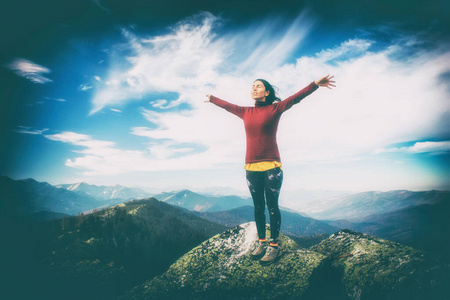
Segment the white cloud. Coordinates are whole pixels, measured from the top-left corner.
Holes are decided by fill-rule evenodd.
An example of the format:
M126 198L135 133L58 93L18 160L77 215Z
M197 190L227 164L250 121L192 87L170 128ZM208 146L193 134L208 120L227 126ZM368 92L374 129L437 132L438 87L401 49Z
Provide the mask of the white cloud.
M264 25L258 25L252 26L238 33L219 36L214 32L219 22L218 18L208 13L203 13L192 18L181 22L174 26L171 32L165 35L141 38L128 30L123 29L122 33L129 43L116 49L125 49L133 54L127 56L127 63L133 66L125 70L118 67L111 69L105 85L99 88L92 101L93 107L90 114L97 112L106 106L124 103L141 99L149 92L175 92L181 95L172 105L187 102L191 104L196 101L200 91L216 89L219 83L226 83L226 77L231 77L231 81L238 81L243 74L248 76L264 70L268 72L281 63L292 53L307 34L311 27L311 23L303 14L289 26L280 26L278 20L272 20ZM117 53L117 60L123 59L123 53ZM229 76L222 74L224 70L231 70ZM118 60L117 65L123 65Z
M373 153L381 153L398 152L421 153L441 153L450 152L450 141L441 141L437 142L431 141L425 142L416 142L413 146L396 148L384 148L378 149Z
M44 133L49 130L48 128L40 129L36 129L31 127L25 126L18 126L18 129L14 130L16 132L25 134L40 135Z
M116 112L121 113L122 111L118 109L111 108L110 110L114 112Z
M168 100L164 99L156 99L158 100L151 101L150 104L153 107L163 109L167 109L178 106L181 102L182 101L173 101L169 102Z
M449 54L429 53L406 63L391 59L393 51L402 51L394 47L377 52L365 52L371 42L361 40L344 42L340 47L318 53L316 57L303 57L297 60L296 65L284 65L265 76L280 87L282 97L286 97L311 81L327 73L334 74L338 87L332 91L321 89L285 114L280 124L278 139L283 161L293 164L322 161L337 161L371 153L377 148L396 143L426 138L430 134L436 134L445 129L436 125L436 121L448 111L448 95L437 79L439 75L449 69ZM192 92L191 105L196 108L187 115L182 113L158 113L144 109L143 116L159 128L146 130L146 136L155 139L167 138L178 142L192 142L205 144L212 153L216 153L218 160L225 164L229 162L241 162L244 155L242 150L244 141L242 137L243 128L240 121L219 108L201 103L203 95ZM248 89L243 82L251 83L251 79L244 75L242 80L228 75L218 76L212 90L214 94L231 102L244 105L252 105L247 96ZM343 60L335 65L328 64L330 57L342 57L349 53L351 59ZM205 130L209 125L216 129L213 134ZM200 123L207 116L211 116L210 123ZM230 91L229 86L237 87ZM233 145L237 151L232 151Z
M393 54L401 55L401 47L391 47L377 52L367 52L348 60L340 61L333 65L326 64L330 51L323 51L315 57L301 57L295 66L288 66L279 71L281 77L286 78L286 85L281 89L295 91L290 88L295 84L289 85L289 78L305 78L304 73L309 72L315 77L329 73L335 75L338 87L332 91L319 90L292 112L286 113L280 125L279 143L281 148L288 149L283 153L286 159L293 162L312 161L335 161L343 158L372 152L377 148L396 143L424 139L432 135L441 135L447 130L436 123L450 110L448 103L448 94L438 80L439 75L450 69L450 53L426 53L407 61L399 61L392 58ZM344 49L354 53L349 47L350 43L342 43L342 48L334 48L333 52L342 54ZM321 56L326 53L326 60Z
M84 148L85 149L72 151L81 155L80 156L66 161L66 166L83 170L83 175L89 176L108 175L113 175L137 172L147 172L200 169L204 169L212 165L214 158L208 154L196 154L186 157L182 155L193 151L192 147L177 147L178 144L168 141L154 143L150 143L148 151L127 150L119 149L114 142L97 140L88 135L71 132L62 132L62 133L51 135L45 135L46 139L67 143ZM137 135L145 135L145 129L141 128L136 128L133 133Z
M273 18L257 26L252 26L240 34L228 37L226 39L234 41L234 47L240 47L239 52L246 51L250 51L250 53L246 53L247 57L243 61L238 63L237 67L240 73L255 73L263 71L269 73L278 68L286 62L312 29L313 23L308 17L305 12L296 18L293 22L286 26L278 25L281 21ZM240 46L238 43L242 43Z
M221 41L214 41L214 35L212 29L215 17L208 13L198 26L189 22L178 24L172 33L165 36L146 38L138 38L130 31L122 29L123 36L128 40L127 50L133 52L133 56L126 57L128 61L133 66L127 70L111 70L106 85L98 90L93 100L93 107L90 113L95 113L107 105L125 103L133 99L141 99L147 93L172 91L185 93L186 91L198 89L209 75L215 74L214 70L223 59L226 54L222 53ZM177 103L187 101L182 96ZM121 59L123 55L117 55Z
M79 88L81 91L85 91L89 90L93 88L94 87L88 84L81 84Z
M415 145L408 149L409 152L416 153L422 153L449 152L450 150L450 141L442 141L440 142L419 142L415 144Z
M68 161L66 165L86 170L91 174L99 174L215 168L244 163L245 137L242 120L211 104L204 104L205 94L210 93L239 105L253 105L248 91L254 78L265 78L280 88L280 96L284 98L294 93L316 79L327 74L334 74L338 86L331 91L322 88L286 113L280 122L278 140L283 162L292 166L343 161L355 161L395 143L425 140L432 135L439 136L445 129L437 121L449 112L447 87L439 81L439 75L450 70L450 52L423 51L407 59L398 60L409 47L406 38L383 49L373 50L375 41L355 38L319 52L315 55L298 57L294 62L286 63L311 29L312 22L302 15L290 26L280 27L279 21L253 26L231 34L219 35L215 29L217 18L205 13L202 17L177 24L169 34L151 37L140 37L127 30L122 31L127 40L126 48L134 54L126 56L130 68L112 67L93 97L91 114L113 105L125 105L131 101L144 100L149 105L140 109L141 114L151 125L131 128L132 135L148 138L148 151L119 150L114 144L93 144L91 137L74 141L65 137L58 140L87 148L77 152L82 156ZM172 91L180 96L173 101L162 99L149 100L146 95L152 92L163 93ZM188 103L191 110L177 111L170 109L181 103ZM428 147L418 144L413 152L417 153ZM165 109L164 113L154 112L151 108ZM273 50L267 51L268 45L273 45ZM197 145L200 150L187 145Z
M317 58L321 61L326 63L326 62L342 60L347 60L353 57L359 57L370 48L374 42L372 41L361 39L352 39L342 43L342 44L335 47L331 49L325 49L318 53L317 54Z
M55 141L67 143L84 148L84 150L75 150L74 152L81 154L81 157L66 160L66 166L81 169L84 171L83 175L103 175L110 174L112 175L121 173L131 171L124 162L126 157L138 154L139 156L139 151L123 151L115 148L115 143L107 141L95 140L88 135L71 132L62 132L62 133L51 135L45 135L46 138Z
M67 100L62 98L58 98L44 97L45 99L50 100L56 101L59 102L66 102Z
M46 84L53 81L43 75L49 73L52 71L51 70L43 66L37 64L25 59L18 58L12 61L8 66L8 68L15 72L18 75L26 78L35 83Z

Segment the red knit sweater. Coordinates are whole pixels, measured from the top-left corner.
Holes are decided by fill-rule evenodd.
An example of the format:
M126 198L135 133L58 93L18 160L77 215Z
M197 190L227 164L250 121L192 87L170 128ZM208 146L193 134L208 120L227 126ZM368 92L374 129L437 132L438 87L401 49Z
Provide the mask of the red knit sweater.
M210 97L210 102L230 112L243 119L246 133L246 138L247 142L245 163L252 163L264 161L281 161L276 139L277 128L281 115L295 104L299 103L302 99L314 92L318 87L313 81L311 84L295 94L280 102L269 105L261 105L255 101L255 107L244 107L232 104L213 96Z

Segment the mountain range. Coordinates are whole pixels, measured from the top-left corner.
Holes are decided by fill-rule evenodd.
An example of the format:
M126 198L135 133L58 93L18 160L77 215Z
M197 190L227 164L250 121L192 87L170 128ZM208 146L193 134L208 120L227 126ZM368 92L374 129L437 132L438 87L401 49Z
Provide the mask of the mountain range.
M82 213L91 212L94 210L104 208L133 199L139 199L148 198L150 194L138 188L130 188L118 185L112 186L102 186L90 185L86 183L66 184L54 186L44 182L39 182L33 179L14 180L5 176L0 176L0 216L7 218L23 218L29 221L44 221L54 219L62 218L69 215L76 215Z
M289 209L283 209L282 231L293 238L283 235L286 254L275 267L274 275L249 262L235 235L242 231L232 225L254 219L252 205L240 205L249 199L237 197L232 201L222 204L223 198L202 195L185 190L160 195L161 199L132 200L109 208L97 208L104 204L113 205L111 201L53 186L30 179L16 181L6 177L0 177L0 197L1 205L0 232L3 254L0 258L0 281L6 284L0 291L0 299L114 299L121 295L126 299L152 299L149 288L175 295L188 295L187 299L229 299L230 292L247 291L241 298L251 298L255 289L266 291L260 298L269 300L271 281L276 290L275 296L305 299L421 299L425 294L427 299L447 299L439 296L443 290L442 281L448 280L449 266L448 252L440 252L435 248L444 249L448 243L448 220L449 203L446 192L431 191L426 195L436 195L422 204L413 205L385 213L368 215L363 222L343 220L321 221L312 219ZM424 248L424 242L433 245L428 250L440 254L441 258L402 245L359 233L347 231L334 232L344 227L369 231L378 236L389 233L394 238L409 237L401 242L407 244L416 238L416 248ZM53 208L79 215L38 223L22 222L35 214L55 213ZM172 289L174 282L166 280L177 274L184 274L176 281L194 289ZM316 237L301 247L294 242L311 235ZM235 281L225 281L227 266L231 268ZM235 248L221 248L221 241L234 241ZM215 207L233 207L226 211L214 211ZM302 271L307 264L312 264L308 272ZM374 197L383 203L383 197ZM78 214L88 209L88 214ZM226 257L235 257L229 262ZM287 282L275 278L286 278ZM244 234L243 238L252 236Z
M363 222L358 222L347 224L346 228L370 234L379 237L402 243L417 248L445 255L450 253L450 219L448 216L450 212L450 201L449 192L446 197L436 198L428 204L416 205L391 212L367 216ZM341 227L337 222L331 224Z
M189 190L183 190L177 191L163 193L153 196L161 201L193 211L202 212L208 211L209 212L230 210L238 207L248 205L252 205L253 201L249 198L244 198L237 196L208 196L195 193Z
M374 235L418 248L440 253L450 252L449 219L446 214L450 211L450 191L431 191L417 192L407 191L369 192L353 194L334 194L326 191L315 193L300 191L303 196L311 196L315 201L310 202L310 206L303 207L308 215L282 206L282 230L303 245L322 240L340 228L345 228ZM82 213L86 214L148 194L141 189L118 186L98 186L81 183L56 187L44 182L38 182L33 179L14 180L1 175L0 180L0 218L5 219L19 218L28 221L45 221ZM201 217L226 226L229 228L253 220L252 202L250 198L235 196L215 196L198 194L188 190L181 190L154 195L157 200L195 212ZM309 236L314 236L310 242L304 239ZM331 196L331 198L319 200L323 196ZM298 201L306 203L304 198Z
M305 240L304 236L312 237L313 242L322 240L339 229L349 229L398 242L421 249L441 254L450 253L450 220L447 216L450 211L450 191L427 191L423 192L401 191L391 191L389 192L368 192L351 195L342 195L336 198L337 203L329 204L335 197L323 202L321 212L317 209L314 215L334 217L348 217L348 219L328 220L318 220L298 212L285 208L280 208L282 213L282 232L289 235L301 245L310 245L311 240ZM254 219L252 206L247 205L224 211L212 211L207 209L196 212L198 216L226 226L230 228ZM172 196L174 201L168 202L174 205L179 205L187 209L194 210L195 205L199 206L203 203L207 203L206 197L187 191L182 191L177 193L165 194L160 199L168 195L168 200ZM185 203L196 204L189 206Z
M305 213L314 218L324 220L336 220L343 219L355 222L363 221L367 216L376 214L392 212L409 207L426 204L433 204L443 200L448 201L450 198L450 191L436 191L438 190L416 192L404 190L395 190L386 192L372 191L360 193L343 195L319 200L302 207L292 207Z
M330 235L338 231L341 228L330 225L324 222L300 215L300 214L282 209L280 209L282 218L282 232L289 235L300 236L307 236L321 234L325 234ZM253 206L244 206L227 211L213 212L196 212L197 215L210 221L218 223L230 228L243 224L254 220L254 210ZM269 214L266 209L266 219Z
M87 194L88 195L98 199L110 200L117 199L125 200L138 199L142 199L147 198L151 196L151 194L141 189L137 188L131 188L119 185L109 186L100 186L92 185L82 182L81 183L56 185L57 188L61 188L70 191L76 192L83 195Z
M79 194L62 189L57 188L45 182L38 182L33 179L15 180L5 176L0 176L0 216L3 218L8 218L41 219L45 215L44 219L61 217L67 215L74 215L93 208L103 206L111 203L104 201L100 201L92 196Z

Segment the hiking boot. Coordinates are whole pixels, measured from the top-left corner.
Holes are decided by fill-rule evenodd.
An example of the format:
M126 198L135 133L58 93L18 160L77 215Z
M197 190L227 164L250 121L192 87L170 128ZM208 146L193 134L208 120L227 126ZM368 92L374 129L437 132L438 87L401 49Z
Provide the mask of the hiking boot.
M268 265L274 262L280 257L282 252L280 248L276 248L271 246L269 246L264 256L261 258L260 263L262 265Z
M266 250L268 247L268 243L266 242L259 242L257 247L255 249L251 254L251 258L255 260L258 260L263 257L266 252Z

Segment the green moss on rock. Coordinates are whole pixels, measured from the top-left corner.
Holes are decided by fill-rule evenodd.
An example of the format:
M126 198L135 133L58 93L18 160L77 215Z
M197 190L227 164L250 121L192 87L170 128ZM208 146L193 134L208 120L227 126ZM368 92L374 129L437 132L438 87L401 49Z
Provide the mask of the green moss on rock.
M253 222L233 228L206 241L184 255L177 261L162 275L154 278L128 292L122 299L255 299L346 300L397 300L401 299L414 300L447 300L450 290L446 285L450 280L450 268L448 264L425 252L368 235L345 230L334 234L319 244L308 249L302 249L292 240L284 235L280 235L280 243L284 253L277 263L269 266L261 266L258 261L253 261L249 256L250 251L256 246L257 240L256 228Z
M333 267L340 269L343 274L342 281L349 297L360 300L371 299L447 299L449 289L444 286L449 282L449 266L427 253L393 242L381 239L365 234L358 233L347 230L342 230L310 249L330 257Z
M322 264L326 256L313 251L301 249L294 241L283 235L279 238L283 254L279 261L270 266L261 266L258 261L252 260L249 255L250 251L256 246L257 240L256 228L253 222L233 228L206 241L186 254L171 266L167 272L130 291L124 298L129 299L273 299L281 297L285 299L301 299L308 287L311 276L314 270Z

